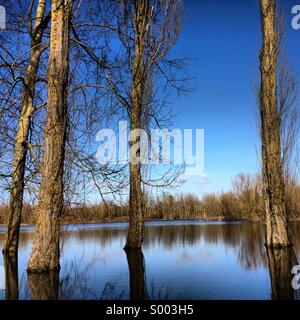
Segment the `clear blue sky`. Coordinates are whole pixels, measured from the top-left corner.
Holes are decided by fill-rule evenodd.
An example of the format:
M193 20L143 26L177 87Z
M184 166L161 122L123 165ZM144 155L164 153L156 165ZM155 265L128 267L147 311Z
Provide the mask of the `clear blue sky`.
M172 107L176 116L174 123L174 128L189 129L205 129L205 175L192 177L187 183L177 190L177 192L190 192L200 196L205 193L220 192L231 188L231 179L240 172L255 174L259 171L257 149L256 115L257 109L255 94L259 81L259 62L258 57L261 44L260 11L259 0L184 0L185 13L183 31L178 42L172 52L173 56L190 58L188 73L197 77L192 84L197 88L194 92L179 99L175 94L171 97ZM290 64L296 71L299 80L300 78L300 31L293 30L291 26L292 15L291 10L294 5L300 4L300 0L278 0L279 6L284 11L286 28L285 52ZM91 197L98 200L98 195Z
M240 172L255 173L259 170L256 151L257 137L255 120L257 107L255 97L255 88L259 83L259 71L258 56L261 44L260 11L258 0L228 0L224 1L196 0L185 0L185 19L183 33L173 53L179 56L187 56L193 59L190 63L189 72L197 77L194 83L196 87L195 92L178 100L177 96L172 97L173 108L178 115L175 120L174 127L182 128L205 128L205 177L193 177L178 191L191 192L199 195L210 192L217 192L230 189L231 185L231 179ZM291 66L296 70L298 78L300 80L300 31L293 30L291 26L292 15L291 10L295 4L300 4L300 0L283 0L278 3L284 12L286 28L285 52Z

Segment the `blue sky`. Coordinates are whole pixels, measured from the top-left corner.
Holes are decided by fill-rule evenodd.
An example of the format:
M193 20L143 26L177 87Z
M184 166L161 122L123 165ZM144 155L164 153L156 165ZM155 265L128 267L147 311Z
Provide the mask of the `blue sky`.
M173 110L178 114L174 122L174 127L182 128L205 128L205 177L193 177L177 191L184 192L191 192L201 196L203 193L218 192L230 189L232 177L241 172L250 173L256 173L259 169L256 150L257 142L257 136L255 119L257 110L255 94L259 81L259 64L258 57L261 44L260 15L259 0L198 1L186 0L184 28L179 41L173 51L174 56L187 56L193 59L189 64L189 72L197 77L194 81L196 89L193 93L179 99L174 94L172 98ZM300 0L290 1L285 0L278 2L285 15L286 32L285 51L289 63L296 71L298 79L300 75L300 30L296 31L292 29L291 24L292 17L291 10L294 5L300 4Z
M205 129L205 174L192 177L181 187L174 191L178 192L193 193L198 196L208 193L225 191L231 188L232 178L241 172L253 174L257 173L259 169L258 163L257 146L256 114L257 110L256 99L256 89L259 83L259 62L258 57L261 44L260 15L259 0L184 0L184 21L183 30L178 42L172 51L172 56L191 58L188 64L188 73L196 78L193 83L195 91L179 99L175 93L170 98L174 112L177 116L174 120L173 128L188 129ZM300 4L300 0L278 0L279 6L284 12L286 28L285 53L290 65L294 68L300 80L300 31L292 30L291 23L293 16L291 12L294 5ZM98 195L91 195L91 199L98 199Z

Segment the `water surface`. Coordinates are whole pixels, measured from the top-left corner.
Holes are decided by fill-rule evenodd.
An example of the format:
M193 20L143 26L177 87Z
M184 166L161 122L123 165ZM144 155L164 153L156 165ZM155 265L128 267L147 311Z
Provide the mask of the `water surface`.
M132 298L161 299L270 299L282 295L289 297L291 293L290 286L291 267L286 261L286 270L282 270L282 261L288 260L285 255L278 263L280 270L275 266L278 256L267 255L264 245L263 225L256 223L232 223L189 221L178 221L174 222L146 222L146 231L142 254L128 256L123 250L127 229L127 223L118 223L64 226L62 234L62 246L61 269L58 279L53 278L46 280L27 277L26 269L32 244L33 227L22 228L19 251L18 268L18 280L10 276L10 294L14 295L14 280L18 282L19 299L43 298L76 299L128 299ZM300 258L300 223L292 225L295 241L294 250L298 259ZM5 298L4 285L0 283L0 300ZM4 229L0 228L0 247L4 243ZM278 290L278 283L287 287ZM1 254L0 265L5 265Z

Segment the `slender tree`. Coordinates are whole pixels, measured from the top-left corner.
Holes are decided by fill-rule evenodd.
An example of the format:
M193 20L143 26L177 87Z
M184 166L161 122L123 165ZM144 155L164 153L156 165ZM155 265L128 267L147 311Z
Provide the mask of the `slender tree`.
M263 44L260 56L261 86L260 93L261 138L262 140L262 161L263 191L265 211L266 233L266 246L276 248L286 247L291 245L286 212L285 201L285 193L281 152L280 129L280 121L279 108L277 98L277 69L278 47L278 39L276 31L276 0L261 0L261 14L263 38Z
M28 137L31 123L31 119L35 110L34 105L34 99L37 73L41 55L47 46L43 45L42 42L43 34L47 26L50 17L49 15L45 17L45 12L46 0L39 0L37 5L36 14L33 25L32 21L30 22L29 31L31 39L29 64L24 79L24 84L20 115L19 120L14 149L14 157L12 167L12 180L10 192L10 199L6 237L3 249L4 253L10 252L16 254L18 247L20 222L23 203L25 166L27 153L28 149Z
M142 167L139 161L140 156L139 139L139 129L146 129L149 125L150 119L160 126L167 119L161 109L162 104L153 101L153 78L157 79L161 76L165 84L163 91L169 86L181 91L181 86L174 76L174 69L183 68L183 59L168 59L167 54L176 42L180 31L181 23L181 0L149 0L145 1L137 0L124 1L122 0L109 3L108 10L103 11L105 16L101 15L92 21L75 23L73 18L72 31L72 42L82 48L85 58L92 69L83 68L86 70L93 70L94 66L90 65L91 61L95 66L96 83L92 84L87 83L74 89L74 92L83 92L85 102L87 94L82 90L88 88L96 88L109 97L105 102L109 107L109 114L106 120L112 121L125 111L130 121L130 129L134 132L130 140L130 167L121 165L114 167L108 164L96 167L93 154L84 155L81 143L80 152L76 152L75 161L81 172L91 174L94 183L102 198L107 192L107 184L111 193L113 189L114 196L128 186L127 175L129 170L130 198L130 225L125 249L140 248L143 238L143 214L142 203L144 203L143 188L145 180L150 184L149 179L142 179ZM173 179L166 176L155 180L153 184L162 182L168 186ZM97 29L103 34L91 41ZM115 39L120 41L120 51L116 50ZM100 123L98 119L96 123L98 129ZM76 99L81 105L83 100ZM110 47L112 37L114 45ZM82 139L76 137L76 143ZM90 31L85 36L86 28ZM91 79L91 71L87 76ZM100 112L103 116L103 106ZM107 40L102 44L103 39ZM107 34L108 38L103 36ZM117 35L117 39L113 37Z
M135 3L135 16L134 23L135 29L134 54L134 58L132 78L132 96L130 112L130 130L133 132L142 128L142 122L143 100L146 78L144 55L146 37L149 30L149 21L147 21L150 12L149 1L137 0ZM130 142L130 197L129 201L130 219L130 225L128 231L127 241L125 249L139 248L141 246L143 239L143 229L142 200L141 177L141 165L139 161L140 151L140 146L137 151L133 148L135 144L139 142L140 137L135 137L135 139L131 137Z
M182 61L168 59L167 55L178 39L181 26L181 0L133 0L127 2L121 0L121 18L118 19L119 37L125 49L131 77L130 82L130 91L129 97L125 98L125 107L128 112L130 123L130 156L129 171L130 179L129 202L129 214L130 218L127 239L124 249L128 250L141 248L144 230L143 216L144 206L144 194L142 186L147 184L147 179L143 179L141 160L146 155L141 155L141 129L148 131L152 119L156 124L161 123L162 109L162 104L158 104L154 97L155 80L158 81L160 75L167 86L172 86L180 91L177 80L171 71L172 67L180 68Z
M48 73L48 106L45 133L45 141L44 162L38 207L37 209L38 217L34 242L28 268L28 272L45 272L59 269L59 240L60 232L59 219L63 210L63 178L65 150L65 145L67 129L67 102L69 59L69 30L71 15L73 4L73 0L53 0L51 8L51 22L50 51Z

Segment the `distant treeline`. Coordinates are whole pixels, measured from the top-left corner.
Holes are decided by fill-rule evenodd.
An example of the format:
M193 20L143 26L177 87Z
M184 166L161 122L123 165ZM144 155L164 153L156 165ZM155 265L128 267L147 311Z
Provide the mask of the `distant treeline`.
M146 220L157 220L161 219L166 220L189 219L218 220L230 221L241 220L259 221L264 219L263 208L263 200L261 190L261 180L258 176L254 176L243 174L239 174L233 181L231 191L225 192L218 194L210 194L204 195L201 199L195 195L190 194L174 195L164 193L159 197L144 196L144 216ZM62 223L87 223L107 221L128 221L129 209L128 204L120 205L112 202L104 203L88 205L79 205L66 208L64 215L60 218ZM291 220L296 220L300 219L300 184L290 181L286 186L286 203L288 215ZM22 221L23 224L35 224L37 218L33 207L26 203L23 208ZM5 224L8 209L5 205L0 208L0 224Z

